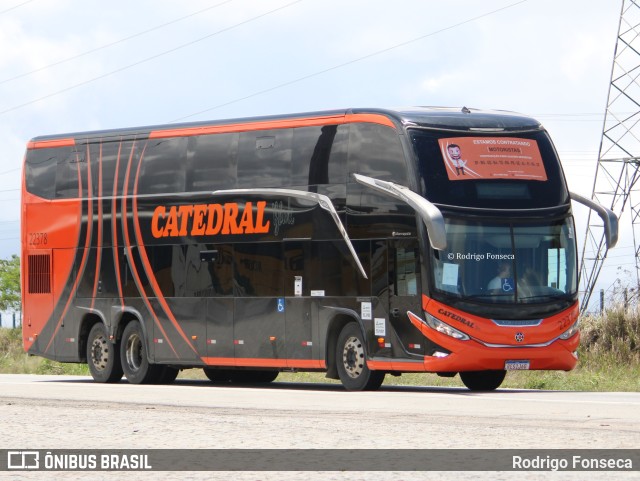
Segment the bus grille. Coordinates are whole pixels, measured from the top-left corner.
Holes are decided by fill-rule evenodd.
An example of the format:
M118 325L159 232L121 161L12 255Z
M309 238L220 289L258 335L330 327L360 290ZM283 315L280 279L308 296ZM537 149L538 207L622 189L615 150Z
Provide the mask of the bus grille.
M46 294L51 293L51 254L35 254L28 256L28 292L31 294Z

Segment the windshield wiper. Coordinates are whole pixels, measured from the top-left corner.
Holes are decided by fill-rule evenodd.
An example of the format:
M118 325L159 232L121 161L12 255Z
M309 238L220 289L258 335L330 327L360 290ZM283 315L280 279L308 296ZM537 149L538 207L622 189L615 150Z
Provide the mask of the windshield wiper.
M563 293L565 294L547 294L531 296L518 297L518 301L545 298L551 300L566 300L571 295L569 294Z
M477 294L466 296L460 296L465 300L471 300L487 298L500 298L513 297L513 294L505 293L497 293L493 294L489 293L479 293L481 294Z

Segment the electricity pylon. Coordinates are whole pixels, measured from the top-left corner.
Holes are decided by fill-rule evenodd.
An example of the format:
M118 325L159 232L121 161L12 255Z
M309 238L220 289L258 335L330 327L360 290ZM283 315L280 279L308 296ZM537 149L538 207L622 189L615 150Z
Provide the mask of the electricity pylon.
M640 195L638 182L640 175L640 0L623 0L617 38L598 160L592 194L592 199L602 205L610 208L621 220L621 225L627 223L621 219L626 207L630 213L633 238L636 286L640 286L639 256L640 252ZM590 211L581 262L581 280L583 292L582 311L586 310L607 254L607 248L604 238L603 224Z

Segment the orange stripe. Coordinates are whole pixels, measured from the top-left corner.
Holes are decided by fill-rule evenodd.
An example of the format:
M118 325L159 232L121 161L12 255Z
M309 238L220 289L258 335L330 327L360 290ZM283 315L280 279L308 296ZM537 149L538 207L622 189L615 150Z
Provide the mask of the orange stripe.
M113 194L111 214L112 226L112 247L118 291L122 310L125 307L122 287L118 252L117 231L117 188L122 145L122 140L119 145L119 146L115 169Z
M66 304L51 338L44 351L46 353L50 349L59 330L63 323L72 301L75 300L75 296L81 277L83 277L90 250L93 224L93 214L91 176L90 169L88 166L88 177L87 198L85 199L87 203L86 237L80 266L73 286ZM80 163L76 161L78 176L78 182L79 196L81 199L83 195L82 186L82 180L80 168Z
M130 177L131 166L136 146L136 141L134 141L131 147L131 152L125 173L123 188L122 206L123 238L127 252L129 265L136 284L138 288L142 299L155 321L163 336L167 341L176 358L180 358L170 339L163 328L155 311L146 293L135 265L129 234L126 202L127 204L128 185ZM144 152L144 148L140 161L141 163Z
M374 370L392 371L407 372L425 372L426 370L425 366L422 362L390 361L367 361L367 365L369 369Z
M384 115L380 114L346 114L345 119L346 123L372 123L384 125L395 129L395 125L392 120L388 117Z
M66 138L62 139L49 140L37 141L30 141L27 145L27 149L35 149L52 148L69 147L75 145L75 139L71 138Z
M103 236L102 230L103 226L102 191L102 143L100 143L98 166L98 210L97 233L96 265L95 271L93 292L91 302L91 309L94 308L98 287L101 269ZM89 178L91 183L90 161L91 163L89 145L87 142L87 162L89 173Z
M155 274L147 255L143 237L141 232L137 201L138 195L137 191L140 171L144 156L145 145L137 168L134 182L132 207L134 219L133 226L138 245L138 252L148 279L157 299L171 322L180 335L195 354L198 355L198 352L180 326L167 303L165 298L157 282Z
M394 123L386 116L379 114L347 114L349 115L315 117L251 122L235 124L216 125L192 127L152 131L149 136L149 139L155 139L173 137L183 137L199 135L227 133L250 131L305 127L345 124L358 122L375 123L395 128Z
M289 367L312 369L326 369L326 364L324 360L283 359L255 358L235 358L213 357L203 357L202 359L207 365L216 366L252 367L291 368Z

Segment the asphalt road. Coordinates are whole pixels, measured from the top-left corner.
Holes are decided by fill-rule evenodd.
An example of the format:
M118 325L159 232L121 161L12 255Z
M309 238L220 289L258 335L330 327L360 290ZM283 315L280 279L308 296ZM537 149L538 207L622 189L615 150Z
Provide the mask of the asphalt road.
M210 449L214 448L343 449L548 449L640 449L640 393L598 393L521 390L499 390L489 393L473 393L463 388L385 387L375 392L345 392L338 385L273 383L267 387L214 386L204 381L179 380L170 385L95 384L88 377L0 375L0 449ZM58 473L48 479L286 479L324 480L497 479L640 479L640 470L633 473L572 472L568 473L458 472L330 472L158 473ZM5 473L0 478L9 479L47 479L42 473Z

